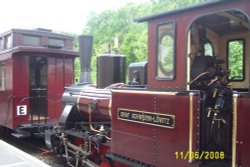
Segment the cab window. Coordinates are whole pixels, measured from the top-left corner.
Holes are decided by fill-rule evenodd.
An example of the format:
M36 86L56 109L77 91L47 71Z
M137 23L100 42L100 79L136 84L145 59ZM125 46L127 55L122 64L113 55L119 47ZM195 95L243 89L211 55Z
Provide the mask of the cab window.
M158 25L157 48L157 63L156 78L158 79L162 79L173 80L175 77L175 23L171 22L169 23L160 25L159 27Z
M228 56L228 66L229 74L228 79L231 81L243 81L245 76L244 75L244 52L245 44L244 40L240 39L236 39L238 40L232 40L228 41L227 45L228 51L227 50Z
M204 43L203 46L203 53L204 51L203 55L206 56L214 56L214 49L212 43L209 41L208 41Z

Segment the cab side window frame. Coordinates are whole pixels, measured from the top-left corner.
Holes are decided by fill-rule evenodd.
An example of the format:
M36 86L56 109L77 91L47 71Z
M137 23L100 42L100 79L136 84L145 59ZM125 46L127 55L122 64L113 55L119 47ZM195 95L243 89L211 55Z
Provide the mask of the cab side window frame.
M157 27L156 36L156 69L155 78L158 80L175 80L176 76L176 22L172 21L164 23L158 25Z

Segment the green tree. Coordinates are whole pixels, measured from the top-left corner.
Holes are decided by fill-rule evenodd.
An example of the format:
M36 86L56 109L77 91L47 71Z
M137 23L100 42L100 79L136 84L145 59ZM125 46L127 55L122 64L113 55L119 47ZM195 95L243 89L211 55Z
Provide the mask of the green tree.
M146 11L145 5L139 6L131 3L117 10L111 11L112 10L105 11L100 14L92 13L89 17L86 27L84 31L85 34L90 34L94 36L93 55L91 69L93 74L95 75L96 69L96 58L99 54L109 51L108 46L111 45L111 52L115 49L113 44L114 42L114 37L118 38L119 42L119 49L120 53L126 55L127 63L128 64L134 60L141 60L146 58L147 50L146 48L147 44L147 35L146 24L141 24L143 25L133 23L133 19L138 17L142 17ZM92 75L93 82L96 78Z
M145 61L147 57L147 23L135 23L132 21L136 18L139 18L145 16L167 11L192 4L197 3L203 2L206 0L167 0L152 0L139 4L134 4L130 3L118 9L114 10L108 10L103 12L99 14L95 13L92 13L89 15L87 23L83 33L86 34L93 35L94 37L93 54L91 67L92 75L92 79L95 83L96 79L96 57L100 54L108 51L108 46L111 45L111 52L115 49L113 44L115 37L119 39L119 49L120 53L126 55L127 65L128 65L132 62ZM75 73L76 77L78 74L76 71ZM76 60L76 65L78 62Z
M228 57L228 67L230 72L229 75L229 79L232 80L242 80L244 76L243 75L243 66L244 60L243 62L244 52L244 44L243 40L236 40L234 41L230 41L228 44L228 50L229 48Z
M187 6L196 4L201 3L207 1L205 0L166 0L168 1L164 0L151 0L150 3L151 1L152 11L150 12L155 13L164 12L178 8L185 7Z
M75 57L74 64L74 77L76 81L80 81L80 59L78 56L76 59ZM73 36L74 36L73 45L74 50L78 51L79 49L78 37L75 33Z

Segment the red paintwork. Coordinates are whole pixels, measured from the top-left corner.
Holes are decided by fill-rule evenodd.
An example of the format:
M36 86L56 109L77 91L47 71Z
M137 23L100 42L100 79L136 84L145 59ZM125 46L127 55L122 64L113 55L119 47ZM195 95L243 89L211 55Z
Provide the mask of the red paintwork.
M31 123L29 119L30 88L29 81L30 73L29 69L30 63L30 57L35 56L46 56L48 64L47 70L48 110L48 122L55 122L59 119L62 109L61 101L62 95L65 86L69 86L73 83L74 75L73 66L74 58L79 54L73 50L72 45L73 38L68 36L53 33L49 32L44 32L29 30L23 30L15 29L1 35L4 36L8 34L8 33L12 33L13 37L13 48L6 50L2 50L0 53L0 63L3 63L5 66L5 90L0 92L0 124L11 129L15 129L18 125L27 124ZM41 36L41 47L22 46L22 33ZM64 49L57 49L53 48L43 47L48 45L49 37L57 38L61 38L65 40L65 45ZM16 109L17 105L27 105L28 114L24 116L17 116Z
M243 97L239 97L238 102L238 106L237 111L238 109L237 116L237 146L236 150L237 152L236 159L237 157L236 165L244 167L245 166L249 166L250 162L249 155L250 137L249 129L250 127L250 120L249 122L250 114L250 98Z
M20 105L27 105L27 109L29 112L29 99L26 97L29 97L29 60L28 56L22 56L16 53L13 57L13 97L14 95L13 100L14 100L13 105L13 109L12 113L13 117L13 123L12 128L16 128L16 126L21 124L23 123L27 123L28 121L28 114L24 116L17 116L16 109L17 106Z
M71 85L74 78L74 70L73 66L74 62L73 59L69 58L65 58L64 61L64 84L66 87Z
M112 143L111 152L117 154L121 155L152 165L160 167L165 167L166 165L173 166L191 166L186 160L176 160L175 153L181 151L185 152L188 151L189 137L189 96L180 96L164 94L158 94L155 92L131 92L128 90L125 92L112 92ZM118 108L122 108L132 110L151 112L166 114L175 115L175 128L171 129L153 126L120 120L117 119L117 112ZM197 139L198 126L197 117L198 113L197 110L199 107L197 102L200 97L196 96L194 98L194 116L193 145L193 152L197 149Z
M13 108L12 104L14 99L13 98L13 78L13 68L12 70L13 64L13 60L9 60L11 59L5 61L5 71L6 75L8 72L8 78L6 78L6 91L0 91L0 120L1 124L8 127L12 127L12 125L13 119L12 121L13 116L12 112ZM5 110L3 113L2 109L6 109Z
M196 19L200 16L203 16L212 13L222 11L235 9L236 10L241 10L249 15L250 15L250 6L248 0L241 0L241 3L238 3L238 1L228 1L225 3L217 3L213 5L202 6L202 10L199 8L194 8L191 10L186 10L176 13L166 15L168 16L163 16L152 18L148 20L148 85L149 89L177 90L177 89L181 90L185 90L187 84L186 79L186 72L187 52L186 50L187 46L187 40L186 38L189 27L195 19ZM156 65L156 50L157 52L156 43L157 25L169 22L173 22L173 20L176 24L176 79L172 81L158 80L155 77L156 71L155 63Z
M48 103L48 115L53 116L51 117L56 117L56 115L54 115L58 113L54 113L54 110L58 111L60 108L57 103L51 103L54 102L61 101L60 96L61 95L57 93L58 91L58 89L56 85L56 76L59 75L56 69L56 59L55 57L51 57L49 58L48 59Z
M171 166L190 166L190 164L183 160L176 160L174 153L182 151L184 152L188 151L189 129L189 96L180 95L176 96L167 95L150 92L150 90L186 90L187 83L186 79L187 41L186 37L190 26L198 17L217 12L235 9L240 10L249 15L250 15L250 8L249 1L244 0L240 3L237 1L231 1L204 6L202 8L194 8L191 10L183 10L179 12L175 12L157 17L146 19L148 22L148 35L148 90L143 94L131 90L123 91L114 91L112 94L112 143L111 152L117 154L153 165L160 167ZM156 69L156 46L157 25L169 22L176 22L176 77L173 81L159 80L155 79ZM117 119L117 110L120 108L141 111L165 113L176 115L176 124L175 129L169 129L140 124L139 123L129 122ZM243 147L240 147L237 153L240 158L238 165L247 166L250 164L248 157L249 153L250 137L246 131L250 126L248 119L250 116L247 112L250 108L250 101L242 98L238 112L242 112L238 119L240 123L238 129L242 129L238 137L243 141ZM193 136L193 152L198 148L199 122L198 117L200 108L198 103L199 97L195 95L194 100L194 114L193 121L194 125Z
M5 33L6 34L11 33L9 32L13 33L13 47L20 46L22 45L22 36L23 34L28 35L40 36L41 38L41 46L48 46L49 44L49 38L55 38L59 39L63 38L64 40L64 48L66 48L72 50L73 48L73 37L67 36L68 35L59 34L48 31L31 30L19 29L13 29Z
M88 122L90 121L89 118L90 118L89 115L90 109L89 111L89 106L94 100L96 103L96 109L92 112L91 117L91 121L94 122L98 121L103 122L109 122L111 118L110 117L109 110L109 106L111 95L111 91L109 90L90 89L89 89L87 88L85 91L84 88L81 92L82 96L80 96L79 103L79 109L83 119Z

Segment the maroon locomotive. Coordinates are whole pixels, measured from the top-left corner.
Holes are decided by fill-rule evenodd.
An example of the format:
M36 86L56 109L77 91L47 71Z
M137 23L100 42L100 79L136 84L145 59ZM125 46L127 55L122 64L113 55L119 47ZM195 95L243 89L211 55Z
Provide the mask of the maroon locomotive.
M55 33L50 30L44 29L27 30L21 29L13 29L0 35L0 125L16 131L12 134L17 137L28 137L32 135L41 133L50 126L53 126L60 116L62 108L61 103L61 97L65 86L70 86L73 82L73 61L76 56L78 56L78 52L73 51L73 37L66 35Z
M250 95L249 91L250 47L250 4L248 0L226 1L212 1L202 4L138 19L138 22L148 21L148 62L136 63L129 64L129 84L121 84L124 80L124 55L106 53L98 58L98 67L97 88L93 85L88 83L76 85L66 88L63 97L64 108L58 124L53 130L46 132L46 143L56 153L64 155L71 166L94 166L109 167L140 166L175 167L197 166L206 167L249 166L250 162L249 156L250 138L249 128L250 108Z

